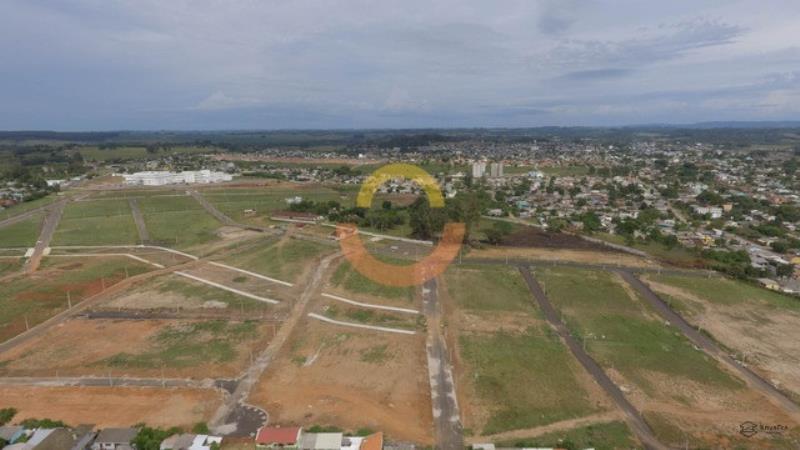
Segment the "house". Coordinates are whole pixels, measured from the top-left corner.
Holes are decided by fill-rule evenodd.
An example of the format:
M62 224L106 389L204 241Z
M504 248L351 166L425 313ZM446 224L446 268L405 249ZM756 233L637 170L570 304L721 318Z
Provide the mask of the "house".
M133 450L132 442L138 433L138 430L131 428L108 428L101 431L96 438L92 446L92 450Z
M776 281L766 278L759 278L757 281L764 287L771 290L780 290L780 286Z
M256 445L258 449L287 448L297 448L302 435L302 427L262 427L258 432L256 438Z
M5 447L5 449L16 450L71 450L75 441L74 436L71 431L65 428L57 428L47 429L41 428L34 431L27 442L13 444Z
M301 438L299 446L300 450L340 450L343 442L343 433L337 432L333 433L304 433Z
M378 432L364 437L361 443L359 450L383 450L383 432Z
M23 426L2 426L0 429L0 441L4 441L8 444L12 444L18 440L19 438L23 436L25 431Z
M213 444L221 445L222 437L205 435L185 434L176 434L169 437L162 442L160 446L160 450L210 450Z

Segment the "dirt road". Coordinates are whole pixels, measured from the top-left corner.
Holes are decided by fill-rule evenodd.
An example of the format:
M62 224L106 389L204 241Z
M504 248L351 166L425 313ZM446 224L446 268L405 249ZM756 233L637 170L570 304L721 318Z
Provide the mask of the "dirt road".
M38 268L41 262L44 252L49 246L53 236L57 228L64 210L67 200L65 199L57 202L47 208L47 215L45 216L39 238L34 247L33 253L26 263L25 270L29 273L35 272Z
M130 198L129 201L130 208L136 225L140 240L140 244L146 245L150 243L150 238L143 215L139 207L137 199L133 198Z
M783 409L800 422L800 407L774 386L758 375L736 361L726 353L712 340L695 329L678 314L662 299L630 271L617 271L627 283L642 295L645 300L653 307L660 316L674 326L696 346L710 356L716 359L725 365L735 373L751 387L761 393L777 406Z
M426 282L422 288L423 308L427 323L428 338L426 344L434 423L437 441L437 449L442 450L462 450L464 446L463 433L457 399L454 379L444 337L441 332L440 309L438 300L437 283L435 279Z
M599 365L584 351L582 347L569 331L563 322L527 266L520 266L520 271L544 316L552 328L556 331L575 357L622 411L625 415L626 420L634 433L647 449L665 449L669 448L659 442L639 412L626 398L617 385L610 379Z

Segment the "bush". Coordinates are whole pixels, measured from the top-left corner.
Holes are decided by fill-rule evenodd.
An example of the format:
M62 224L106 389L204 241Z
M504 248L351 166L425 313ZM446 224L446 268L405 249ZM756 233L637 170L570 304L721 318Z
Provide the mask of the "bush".
M18 411L14 408L4 408L0 410L0 426L4 425L10 422Z

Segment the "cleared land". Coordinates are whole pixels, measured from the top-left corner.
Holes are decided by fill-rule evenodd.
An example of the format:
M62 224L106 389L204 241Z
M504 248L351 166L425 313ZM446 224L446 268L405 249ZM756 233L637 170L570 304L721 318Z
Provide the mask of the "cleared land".
M727 348L741 360L779 387L790 392L796 401L800 399L800 302L796 299L742 282L715 277L709 278L651 275L644 279L692 324L698 326Z
M384 431L390 439L413 441L428 445L433 444L431 409L424 346L424 335L413 336L344 329L306 317L299 325L284 348L259 382L249 402L269 410L271 424L330 425L352 430L365 427Z
M616 265L631 267L655 267L656 263L637 256L618 252L543 248L529 247L488 247L481 250L473 250L464 258L465 262L472 258L487 258L500 259L504 258L535 261L539 260L557 262L572 261L570 262Z
M38 239L44 214L42 213L36 213L31 217L15 224L0 228L0 247L32 247Z
M97 428L116 427L126 427L139 423L163 427L180 426L188 428L197 423L207 421L211 416L221 401L221 393L207 389L164 389L121 387L38 387L0 386L0 408L13 407L18 410L14 423L29 418L48 418L62 421L73 426L85 423L95 424Z
M107 287L123 279L127 274L131 276L148 271L151 267L127 258L109 257L105 258L47 258L37 274L29 276L18 276L4 282L0 286L0 341L4 341L26 330L26 322L31 327L66 309L68 305L68 294L73 306L84 299L102 291L103 286Z
M446 272L444 288L439 291L446 305L450 345L456 349L455 368L465 434L474 436L489 435L511 430L527 429L556 422L590 415L608 409L608 401L572 358L559 339L543 322L518 271L508 267L486 266L453 266Z
M255 353L268 342L272 334L272 325L254 321L240 322L217 320L197 321L145 320L100 320L74 319L47 331L41 336L24 343L0 356L0 373L6 376L79 376L86 375L105 376L110 373L114 376L169 377L203 378L214 377L236 377L250 362L250 352Z
M637 444L626 424L620 421L615 421L604 423L574 428L570 430L549 432L532 438L524 438L497 442L498 447L512 447L539 448L543 447L566 448L594 448L599 450L610 449L637 448Z
M383 285L371 280L360 273L346 260L342 260L341 264L337 267L329 283L329 290L339 293L348 298L363 299L373 302L408 307L414 300L414 287L398 287ZM413 261L392 260L391 262L397 264L407 264Z
M638 408L661 441L671 445L681 445L688 437L690 445L718 447L723 443L746 442L738 432L738 425L748 417L758 416L759 420L785 424L793 429L786 434L794 434L796 425L788 417L758 394L747 389L744 384L722 369L718 363L693 347L682 335L663 323L635 293L609 273L575 269L541 269L536 272L551 300L562 312L569 328L584 342L587 350Z
M93 200L68 203L53 239L52 245L130 245L138 243L138 235L128 202L123 200Z
M276 243L272 238L247 243L243 250L221 260L221 262L284 281L295 282L303 278L312 267L314 262L320 258L335 251L335 248L309 241L285 237Z
M188 196L152 196L140 200L139 205L144 217L151 238L154 242L172 247L184 249L211 242L218 238L217 231L222 225L212 216L207 213L197 201Z

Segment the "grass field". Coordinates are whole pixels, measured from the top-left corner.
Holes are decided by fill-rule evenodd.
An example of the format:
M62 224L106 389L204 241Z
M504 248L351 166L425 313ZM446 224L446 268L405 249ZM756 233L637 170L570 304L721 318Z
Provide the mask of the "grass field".
M103 283L108 286L124 278L126 269L130 276L145 272L148 266L125 258L108 258L77 259L55 258L45 259L40 270L40 276L15 278L0 285L0 342L26 330L25 319L31 327L67 308L67 292L69 292L73 306L85 298L101 291Z
M130 245L138 243L138 234L128 202L124 200L97 200L68 203L53 239L53 245Z
M742 388L742 383L720 369L715 361L693 347L684 337L658 320L643 303L633 301L623 287L607 273L576 269L544 269L537 271L537 276L545 286L547 294L556 307L561 310L573 334L585 341L586 348L602 367L612 367L634 382L650 395L658 394L646 376L647 372L654 372L681 379L686 379L712 387L731 389ZM677 392L662 392L659 394L679 396Z
M37 241L40 231L44 213L36 213L31 217L15 224L0 228L0 247L32 247Z
M596 411L586 392L580 385L573 374L573 367L569 364L570 356L561 342L549 329L542 327L530 327L526 333L465 334L460 337L461 355L471 369L470 378L479 397L490 405L491 415L482 430L473 430L485 435L511 430L529 428L571 418L584 416Z
M785 308L800 312L800 300L793 297L765 289L745 282L717 277L706 278L669 275L653 275L649 277L654 281L674 286L689 292L697 296L722 305L735 305L753 301L766 308L773 309Z
M216 189L203 191L203 196L221 211L236 221L247 223L258 223L275 211L285 210L289 207L285 199L299 196L306 200L318 202L329 201L336 201L345 206L352 206L354 193L336 190L323 186L316 186L313 190L305 188L293 188L282 186L256 189ZM248 216L243 212L247 209L256 209L256 216Z
M336 287L355 294L363 294L390 299L411 302L414 296L414 287L399 287L384 285L371 280L360 273L347 261L343 261L335 271L331 279L331 283ZM404 263L407 265L410 261L391 261L398 264Z
M0 259L0 276L7 274L19 269L23 267L23 259L16 257L5 257Z
M406 314L395 313L378 311L371 309L340 305L341 304L329 304L324 311L324 315L333 319L355 322L364 324L412 330L417 328L422 324L419 320L420 316L413 316Z
M548 433L535 438L496 442L496 447L539 448L544 448L548 447L569 449L574 448L593 448L597 450L627 449L636 448L637 444L626 424L620 421L605 423L576 428L569 431Z
M203 364L218 364L229 363L235 360L237 356L236 345L242 342L258 339L257 322L251 321L237 323L217 320L203 322L176 324L160 331L150 338L151 348L145 352L133 354L123 352L101 361L96 365L119 368L128 367L148 369L163 367L176 368L183 368L197 366Z
M255 243L247 250L229 257L223 262L285 281L294 282L298 281L310 264L319 257L334 251L334 247L329 247L309 241L298 239L288 239L281 242L275 242L271 240Z
M7 209L0 211L0 220L2 220L15 216L34 209L51 204L60 199L60 197L53 195L49 195L39 199L21 203Z
M573 177L578 177L587 175L589 172L589 167L582 165L572 165L570 166L563 166L541 167L540 171L549 176L566 177L568 176Z
M212 216L208 214L196 200L188 196L165 197L150 197L140 200L139 204L151 239L161 244L181 248L186 248L210 242L217 238L216 232L222 225Z
M596 233L591 236L603 240L613 244L624 245L642 251L661 261L681 267L702 267L705 265L703 259L699 257L686 247L681 246L677 246L670 248L660 243L650 241L645 243L638 241L633 242L629 246L624 237L618 235L605 233Z
M466 309L485 310L520 311L534 311L531 305L531 296L518 270L510 267L496 266L478 266L460 265L450 267L445 275L451 297L455 299L460 306Z

